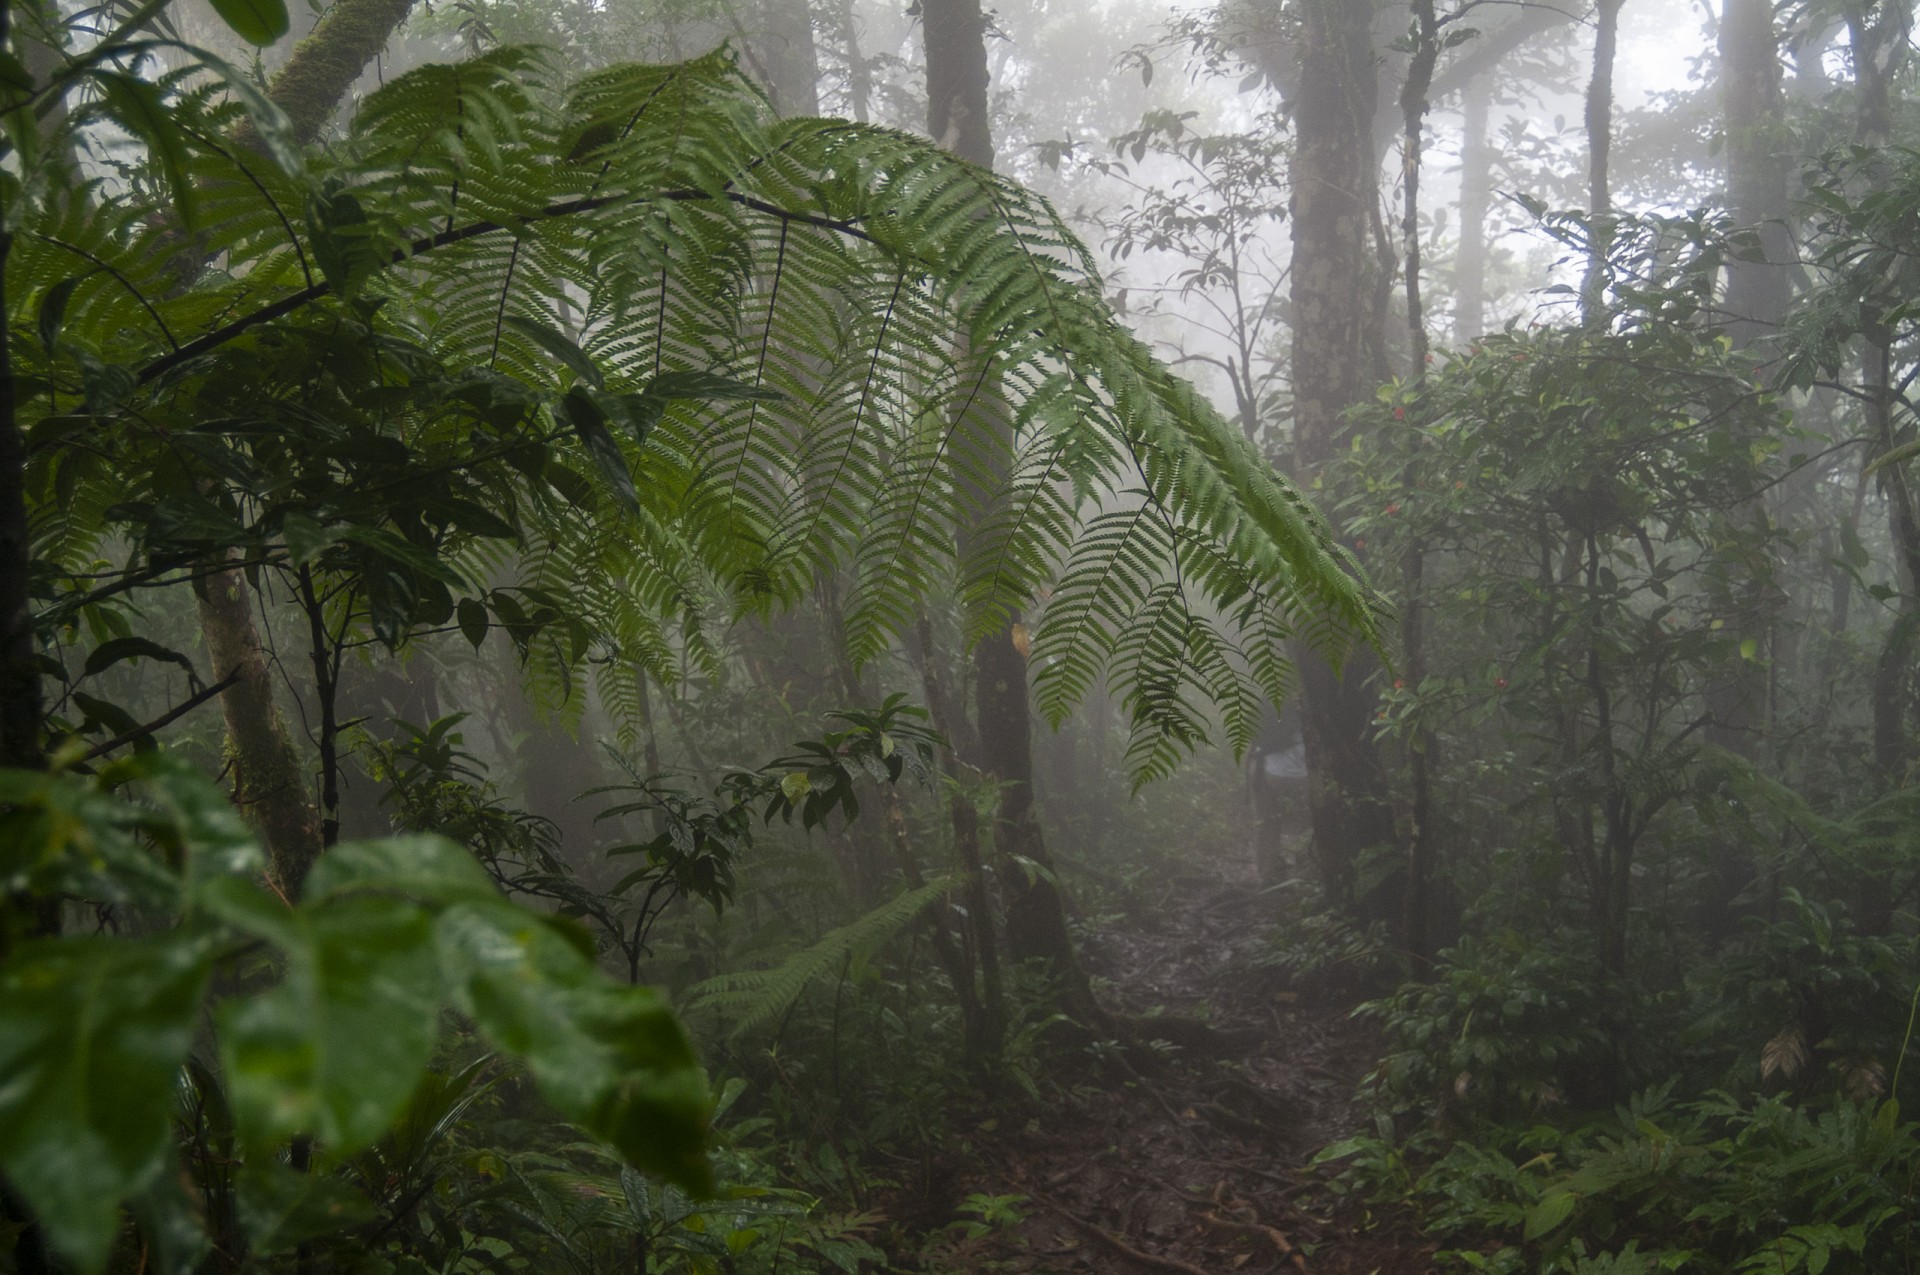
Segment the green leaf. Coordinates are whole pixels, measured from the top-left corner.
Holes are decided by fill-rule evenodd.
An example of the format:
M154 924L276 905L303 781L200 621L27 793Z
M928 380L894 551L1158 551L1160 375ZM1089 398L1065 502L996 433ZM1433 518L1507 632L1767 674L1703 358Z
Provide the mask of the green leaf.
M1894 447L1872 461L1862 472L1862 477L1871 476L1883 469L1899 465L1920 455L1920 439L1915 439Z
M637 514L640 508L637 489L624 454L607 425L608 416L595 392L577 386L567 392L555 410L573 429L585 446L624 509L631 514Z
M64 279L49 287L42 300L38 318L38 329L43 348L50 355L54 351L67 306L75 289L87 276L82 275Z
M33 1209L53 1245L85 1273L101 1271L119 1226L118 1204L162 1174L171 1150L169 1122L175 1079L193 1041L198 1010L215 948L207 934L181 931L149 939L72 938L21 945L0 972L0 1169Z
M356 525L339 528L339 539L360 544L392 562L453 587L466 588L469 584L455 569L431 552L384 528Z
M76 351L75 356L81 367L82 377L82 396L87 412L95 416L108 415L124 404L138 385L132 370L120 365L107 363L87 351Z
M442 836L417 835L340 843L317 860L306 881L303 894L307 903L358 893L377 892L404 896L431 905L500 898L497 886L468 850Z
M309 196L306 213L312 253L328 282L338 295L349 300L356 296L366 279L385 263L364 210L356 197L347 191L334 190Z
M95 68L92 74L102 92L101 105L107 115L146 145L170 192L174 210L184 228L190 231L197 227L197 190L190 176L185 134L179 129L160 89L154 83L114 70Z
M476 651L482 646L489 629L489 616L485 605L476 599L469 598L460 600L457 607L457 616L460 630Z
M337 525L324 527L314 519L303 513L293 512L286 515L282 522L281 532L291 563L296 566L310 564L327 548L339 541L343 528Z
M458 499L447 499L435 505L435 512L443 513L452 524L461 530L485 538L519 540L519 532L510 522L474 501Z
M665 371L651 379L642 392L648 397L666 401L696 400L701 401L742 400L783 401L784 396L775 390L754 385L725 375L706 371Z
M506 315L503 320L504 324L532 339L546 351L596 390L604 388L604 377L590 357L571 339L551 326L534 319L517 315Z
M1557 1191L1545 1195L1527 1214L1524 1229L1524 1239L1535 1240L1549 1233L1565 1222L1572 1214L1578 1202L1578 1197L1571 1192Z
M459 904L443 913L438 926L442 946L456 967L460 1004L496 1044L524 1060L542 1092L560 1112L613 1146L632 1165L661 1175L685 1189L705 1193L713 1186L704 1150L711 1099L708 1083L681 1025L655 991L613 983L567 940L527 911L497 902L486 905Z
M186 670L191 678L195 672L191 658L140 635L112 639L95 648L88 656L84 666L84 675L93 676L128 658L148 658L174 664Z
M219 1017L229 1097L244 1145L256 1156L297 1133L316 1135L331 1156L348 1155L377 1139L395 1120L426 1068L437 1034L444 989L428 911L394 898L355 896L304 901L278 933L285 944L286 972L281 984L263 995L225 1005ZM313 870L319 876L327 856Z
M379 1212L366 1195L335 1174L300 1173L270 1158L258 1163L250 1162L238 1181L238 1213L254 1253L266 1255L290 1250L303 1242L373 1220Z
M273 43L288 33L290 26L289 16L283 0L209 0L215 11L237 35L252 45L264 47Z

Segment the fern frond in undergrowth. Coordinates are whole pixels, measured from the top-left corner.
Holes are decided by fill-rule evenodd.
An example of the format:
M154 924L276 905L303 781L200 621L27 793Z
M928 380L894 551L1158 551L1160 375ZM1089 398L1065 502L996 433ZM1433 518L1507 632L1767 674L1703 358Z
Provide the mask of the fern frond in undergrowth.
M865 960L961 883L961 877L945 876L905 892L854 921L830 931L819 940L768 969L725 974L696 985L690 1003L694 1009L714 1012L728 1018L736 1037L781 1016L818 979L846 967L847 963Z

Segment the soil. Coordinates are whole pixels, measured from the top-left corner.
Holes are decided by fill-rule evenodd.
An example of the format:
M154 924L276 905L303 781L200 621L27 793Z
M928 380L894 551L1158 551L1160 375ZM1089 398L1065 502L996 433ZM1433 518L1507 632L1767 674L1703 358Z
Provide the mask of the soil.
M1083 944L1083 957L1116 1013L1168 1017L1170 1041L1149 1048L1082 1047L1084 1082L1056 1074L1047 1101L954 1113L954 1138L905 1212L920 1212L927 1234L948 1218L947 1240L921 1251L929 1271L1001 1271L1051 1275L1085 1272L1292 1272L1298 1275L1421 1275L1433 1269L1432 1248L1407 1215L1375 1209L1332 1188L1329 1171L1309 1166L1314 1152L1362 1127L1351 1095L1381 1053L1376 1033L1351 1017L1352 1000L1303 998L1253 959L1273 927L1274 903L1255 888L1250 865L1240 880L1198 876L1168 881L1155 905L1097 929ZM1004 1197L995 1224L966 1229L971 1197Z

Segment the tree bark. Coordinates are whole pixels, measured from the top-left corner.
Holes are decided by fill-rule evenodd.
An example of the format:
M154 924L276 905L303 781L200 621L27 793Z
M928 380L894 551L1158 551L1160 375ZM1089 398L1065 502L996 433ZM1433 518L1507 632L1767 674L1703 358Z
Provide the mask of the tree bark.
M1597 0L1595 11L1596 35L1592 69L1585 105L1585 123L1589 152L1588 191L1589 234L1589 258L1581 295L1582 321L1590 326L1604 321L1613 213L1610 164L1612 140L1613 82L1618 40L1618 17L1625 0Z
M1105 1021L1078 959L1067 925L1064 904L1035 810L1027 660L1014 635L1022 619L1016 612L977 644L972 655L980 767L1001 785L993 826L997 868L1007 900L1007 946L1014 959L1044 959L1057 981L1062 1006L1075 1016ZM989 169L995 160L988 108L990 77L986 46L987 22L978 0L923 0L922 13L929 98L928 130L938 144L963 159ZM972 536L963 528L959 556L966 561ZM1010 422L1000 422L1008 451L1013 443Z
M349 91L410 12L414 0L337 0L313 30L298 42L288 60L271 81L268 95L290 118L294 139L304 145L316 140ZM250 123L244 121L235 132L235 140L246 146L258 138Z
M229 569L198 583L196 589L212 675L216 681L237 675L237 680L220 696L234 778L235 802L259 829L267 850L272 878L289 899L297 898L305 876L323 849L321 826L309 794L304 763L289 736L274 701L273 688L260 635L252 611L252 592L241 570Z
M1441 31L1432 0L1412 0L1414 46L1400 100L1403 128L1403 268L1411 358L1410 382L1418 396L1424 390L1430 346L1425 317L1420 228L1420 207L1424 130ZM1437 742L1433 730L1417 724L1407 738L1410 805L1405 833L1407 876L1404 892L1403 941L1418 973L1424 973L1434 957L1430 920L1430 899L1438 858L1432 819L1431 771ZM1405 548L1402 564L1401 643L1406 683L1418 694L1428 670L1424 624L1425 544L1417 532ZM1418 480L1419 428L1415 423L1404 481L1410 499Z
M1370 275L1367 243L1378 194L1372 130L1377 90L1369 6L1346 0L1304 0L1300 8L1302 48L1292 106L1295 134L1291 197L1294 427L1294 478L1310 488L1326 465L1347 449L1350 431L1343 414L1366 393L1371 349L1369 289L1358 285ZM1365 852L1393 846L1395 837L1383 766L1371 730L1377 698L1365 682L1373 664L1356 655L1341 673L1304 648L1298 653L1315 859L1328 902L1366 919L1399 920L1397 888L1380 888L1356 898L1359 861Z
M1785 128L1783 74L1772 0L1725 0L1720 28L1720 44L1728 205L1737 225L1758 237L1759 260L1734 260L1729 264L1725 301L1728 335L1735 348L1746 349L1777 332L1788 308L1793 245L1787 222L1790 210L1791 140Z
M1456 269L1454 339L1458 344L1477 340L1485 330L1486 289L1490 250L1487 224L1491 199L1493 150L1489 136L1493 82L1490 76L1481 76L1463 87L1463 144L1460 207L1460 245Z

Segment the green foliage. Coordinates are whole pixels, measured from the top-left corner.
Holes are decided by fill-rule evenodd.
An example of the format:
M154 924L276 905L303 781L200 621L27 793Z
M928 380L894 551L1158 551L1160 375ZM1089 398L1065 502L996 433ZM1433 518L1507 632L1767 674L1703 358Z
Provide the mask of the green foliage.
M694 989L695 1008L721 1012L736 1035L753 1030L784 1013L815 979L868 958L876 948L895 936L941 898L957 890L958 880L942 877L905 892L854 921L833 930L772 969L723 974Z
M1666 1086L1640 1094L1610 1117L1566 1131L1544 1126L1492 1129L1446 1150L1408 1186L1442 1243L1496 1236L1494 1242L1441 1253L1454 1269L1583 1273L1593 1271L1811 1272L1828 1269L1866 1272L1903 1271L1920 1242L1915 1226L1914 1167L1920 1160L1920 1126L1900 1120L1897 1103L1841 1104L1813 1111L1767 1097L1744 1102L1720 1093L1692 1103L1674 1103ZM1361 1167L1362 1180L1380 1157L1377 1140L1363 1138L1337 1150ZM1393 1179L1375 1179L1377 1185L1397 1189Z
M709 1094L684 1032L655 992L610 982L563 924L508 902L464 849L438 837L413 837L335 846L314 870L304 898L292 908L254 883L262 857L222 792L162 751L111 764L92 780L61 773L5 772L9 891L70 892L136 909L161 922L147 937L42 939L18 944L0 969L0 1057L10 1081L0 1096L0 1163L57 1248L85 1271L102 1269L118 1229L118 1205L133 1200L149 1229L194 1234L187 1202L167 1192L171 1094L209 1009L216 1029L230 1139L252 1171L237 1188L259 1222L253 1238L266 1243L294 1209L357 1210L358 1196L273 1170L275 1147L311 1135L322 1163L335 1163L370 1146L400 1119L429 1065L443 1007L458 1009L501 1049L523 1060L545 1098L628 1161L698 1191L711 1183L704 1152Z
M234 113L182 77L141 89L156 101L152 167L201 206L200 257L218 263L182 288L176 231L137 199L29 203L13 261L14 297L58 317L48 349L22 349L31 497L41 526L46 631L103 600L87 573L110 536L134 547L120 587L178 579L180 564L226 552L258 572L313 572L334 632L369 631L387 645L454 623L476 643L500 628L548 686L570 685L591 663L616 688L626 667L670 671L671 632L699 660L714 588L737 610L793 602L830 563L852 572L844 623L857 660L870 661L955 578L971 636L1051 592L1033 630L1045 709L1057 719L1105 673L1130 712L1136 775L1161 775L1206 735L1210 702L1237 746L1291 677L1279 638L1299 633L1332 653L1373 633L1373 602L1316 516L1211 408L1112 320L1086 255L1043 200L906 135L833 121L777 119L724 54L680 66L611 68L566 86L538 54L506 49L399 77L368 98L340 146L285 166L213 142ZM520 581L492 584L514 543L524 546ZM1099 505L1133 514L1081 535Z
M1619 1048L1622 1008L1609 1003L1589 955L1566 954L1530 944L1516 934L1486 939L1468 938L1443 954L1431 982L1408 982L1390 997L1364 1005L1362 1012L1380 1021L1389 1039L1388 1051L1367 1085L1374 1098L1388 1109L1434 1117L1456 1127L1480 1119L1514 1119L1541 1115L1592 1092L1598 1079L1618 1083L1617 1070L1625 1061Z

